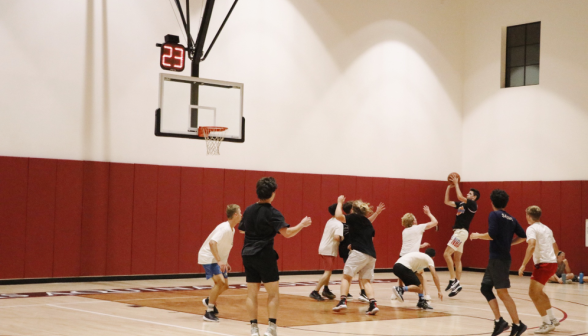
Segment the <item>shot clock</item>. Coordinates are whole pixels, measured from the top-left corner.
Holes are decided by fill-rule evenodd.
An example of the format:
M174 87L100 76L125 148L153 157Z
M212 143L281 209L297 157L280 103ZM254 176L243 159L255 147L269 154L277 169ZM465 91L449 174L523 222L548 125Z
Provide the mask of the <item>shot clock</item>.
M183 45L179 44L179 37L174 35L165 35L165 43L156 45L160 47L160 67L165 70L182 72L185 67L185 57L186 49Z

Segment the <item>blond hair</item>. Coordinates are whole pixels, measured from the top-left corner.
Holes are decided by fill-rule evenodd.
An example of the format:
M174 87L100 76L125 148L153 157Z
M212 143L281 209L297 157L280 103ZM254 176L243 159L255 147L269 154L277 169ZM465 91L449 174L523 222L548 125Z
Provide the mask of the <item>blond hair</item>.
M526 214L530 216L529 217L535 221L539 221L541 217L542 213L542 211L540 207L534 205L527 208L526 209Z
M401 219L403 227L408 228L409 228L413 225L416 218L415 217L412 213L406 213Z
M230 219L235 215L240 208L240 206L236 204L229 204L228 206L227 204L226 212L227 218Z
M372 206L368 203L361 200L354 200L353 203L352 208L354 213L359 214L365 216L370 216L373 212Z

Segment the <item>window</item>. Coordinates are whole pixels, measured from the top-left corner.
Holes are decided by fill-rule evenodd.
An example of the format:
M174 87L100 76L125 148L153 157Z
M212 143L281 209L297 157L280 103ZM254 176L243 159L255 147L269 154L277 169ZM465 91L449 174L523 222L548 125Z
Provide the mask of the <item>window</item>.
M514 87L540 84L539 83L540 39L541 22L536 22L520 25L507 27L506 50L506 62L505 87Z

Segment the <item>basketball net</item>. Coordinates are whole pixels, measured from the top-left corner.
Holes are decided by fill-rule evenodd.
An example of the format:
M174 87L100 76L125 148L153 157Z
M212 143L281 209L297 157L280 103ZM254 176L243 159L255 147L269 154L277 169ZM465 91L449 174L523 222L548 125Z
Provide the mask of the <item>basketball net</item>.
M205 138L207 150L207 155L220 155L220 146L224 138L225 131L229 128L225 127L213 127L210 126L206 127L199 127L198 131L198 135Z

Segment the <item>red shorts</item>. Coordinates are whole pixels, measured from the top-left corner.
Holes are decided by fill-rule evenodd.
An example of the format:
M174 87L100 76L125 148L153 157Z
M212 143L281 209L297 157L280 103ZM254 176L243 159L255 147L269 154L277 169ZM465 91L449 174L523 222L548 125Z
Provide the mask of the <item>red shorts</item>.
M336 263L336 257L332 256L320 255L321 259L321 265L323 270L328 271L332 271L335 269Z
M556 273L558 267L558 263L541 263L535 265L531 278L532 279L544 285L547 283L548 279Z

